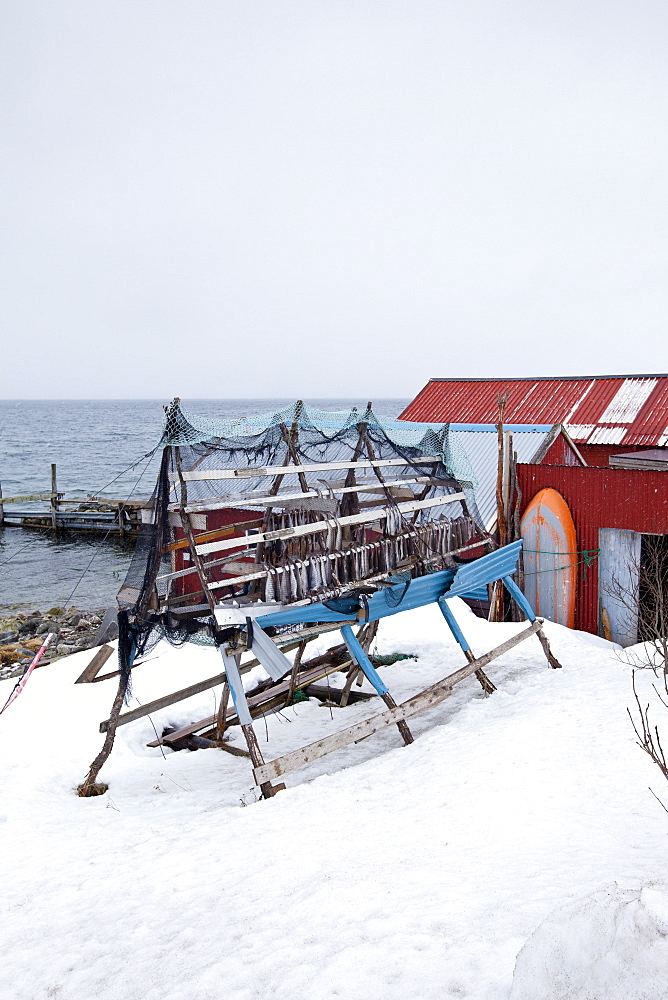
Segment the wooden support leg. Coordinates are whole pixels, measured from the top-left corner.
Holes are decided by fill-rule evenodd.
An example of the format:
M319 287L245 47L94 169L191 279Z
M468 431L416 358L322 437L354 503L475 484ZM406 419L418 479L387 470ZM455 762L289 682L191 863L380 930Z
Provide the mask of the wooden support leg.
M242 731L246 740L250 756L254 769L264 765L264 760L255 734L251 724L241 725ZM273 796L279 791L285 788L284 784L273 786L270 781L264 781L260 783L260 788L263 798L267 799Z
M356 679L360 688L364 678L364 673L354 662L349 669L347 678L342 691L340 702L340 707L346 707L348 703L352 686ZM364 650L367 652L378 631L379 621L376 621L360 628L357 634L357 639Z
M533 609L525 596L510 576L502 578L504 585L516 603L521 609L528 619L533 622L538 620ZM537 636L540 642L549 665L554 669L561 669L562 665L556 658L552 652L547 638L541 627L537 631Z
M297 649L293 663L288 691L286 695L286 707L289 707L292 703L296 687L297 679L300 668L302 657L307 644L307 640L302 640Z
M227 654L222 646L218 646L219 651L224 662L227 680L236 711L254 768L261 767L264 763L257 739L252 726L252 719L240 675L237 661L235 657ZM262 795L265 799L273 796L281 787L273 787L268 780L260 785Z
M376 637L379 625L379 620L377 620L368 624L358 631L357 638L364 650L368 653L372 643Z
M90 766L89 772L84 781L77 789L78 795L82 797L88 797L101 794L108 789L106 785L97 783L97 776L112 751L119 715L127 692L128 682L127 677L121 674L119 680L119 685L110 715L108 726L102 749ZM131 660L135 657L133 653Z
M347 707L348 702L352 685L358 674L363 677L362 673L354 662L350 667L348 674L341 696L340 703L340 707Z
M541 627L536 633L544 652L548 662L551 668L556 669L562 668L562 664L558 661L552 652L547 638Z
M405 745L408 745L414 742L414 738L405 720L401 720L397 722L397 727ZM397 704L388 690L382 697L382 699L388 708L392 709L397 707Z
M485 695L489 695L498 689L483 670L480 668L475 671L475 675L482 688ZM476 658L472 651L470 649L464 651L468 662L474 662Z
M471 649L454 615L448 605L445 597L441 597L438 601L439 608L454 637L462 649L466 657L468 662L475 662L476 658ZM475 671L475 675L482 687L485 694L488 695L495 691L496 687L483 670L480 668Z
M381 679L349 625L344 625L341 630L342 635L351 655L385 703L390 708L396 707L396 703L390 694L388 688ZM405 744L413 743L413 737L406 723L402 719L397 726Z
M223 687L219 709L217 716L217 723L216 730L218 740L223 740L226 726L227 713L230 693L229 683L225 682Z

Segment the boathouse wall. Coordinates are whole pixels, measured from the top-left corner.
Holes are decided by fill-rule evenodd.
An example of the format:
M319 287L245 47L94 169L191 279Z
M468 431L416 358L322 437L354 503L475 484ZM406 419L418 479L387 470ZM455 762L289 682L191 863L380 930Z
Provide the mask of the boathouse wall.
M575 523L579 556L576 614L575 628L599 635L599 573L597 553L600 546L599 530L603 528L628 530L642 534L668 535L668 473L659 471L627 470L594 467L518 464L517 471L522 495L521 514L539 490L550 487L558 491L568 504Z

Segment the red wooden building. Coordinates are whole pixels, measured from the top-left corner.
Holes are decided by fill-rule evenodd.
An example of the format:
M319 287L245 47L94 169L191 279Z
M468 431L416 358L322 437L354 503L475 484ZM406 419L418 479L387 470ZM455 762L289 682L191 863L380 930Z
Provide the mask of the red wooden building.
M630 375L626 376L582 376L551 378L477 379L432 379L401 414L400 419L433 423L453 422L494 423L498 418L498 396L508 392L505 421L510 424L563 424L588 465L606 467L611 454L668 446L668 375Z
M596 634L604 634L603 613L604 607L611 624L612 637L624 645L637 641L637 607L634 615L614 597L615 584L625 584L629 595L627 603L637 598L639 571L646 555L644 549L649 538L668 539L668 475L666 471L518 464L518 477L523 496L522 513L539 490L549 487L557 490L565 499L575 523L578 553L578 591L575 628Z
M568 434L558 436L539 458L519 460L518 477L522 495L522 514L538 491L550 487L558 491L566 501L575 523L578 553L578 591L575 627L596 634L604 634L609 619L613 638L625 645L637 641L638 615L643 613L643 596L639 578L651 544L664 546L668 568L668 375L637 375L614 377L578 377L531 379L432 379L402 413L400 418L430 422L493 422L498 419L498 396L508 392L505 421L510 424L548 423L563 424ZM628 593L623 607L613 593L622 585ZM568 437L577 447L569 450Z

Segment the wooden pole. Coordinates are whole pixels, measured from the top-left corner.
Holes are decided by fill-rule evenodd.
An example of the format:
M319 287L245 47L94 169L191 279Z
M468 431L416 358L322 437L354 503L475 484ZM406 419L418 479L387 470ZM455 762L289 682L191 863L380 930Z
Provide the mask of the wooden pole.
M498 457L497 466L496 497L497 535L499 546L507 545L508 537L506 514L506 506L504 502L504 486L506 466L505 458L506 444L504 433L504 414L509 395L507 392L498 396L498 408L499 416L497 424ZM494 584L490 609L490 621L497 622L504 620L505 595L503 585L499 580Z
M229 686L226 679L223 687L219 709L217 716L217 739L223 740L226 727L228 707L230 692ZM239 664L240 656L236 663Z
M496 495L497 511L497 529L499 545L503 547L507 542L507 527L505 515L504 500L505 445L504 432L504 413L508 398L508 392L503 395L499 394L498 400L499 418L497 424L498 453Z
M4 527L4 507L2 493L2 486L0 482L0 529Z
M58 530L57 512L58 508L57 477L57 467L55 463L51 463L51 518L52 528L56 533Z
M197 572L204 595L213 617L215 609L215 599L210 592L203 562L197 550L190 517L186 511L187 499L187 485L183 478L180 448L178 446L173 449L175 464L180 482L180 509L182 526L188 542L192 560Z

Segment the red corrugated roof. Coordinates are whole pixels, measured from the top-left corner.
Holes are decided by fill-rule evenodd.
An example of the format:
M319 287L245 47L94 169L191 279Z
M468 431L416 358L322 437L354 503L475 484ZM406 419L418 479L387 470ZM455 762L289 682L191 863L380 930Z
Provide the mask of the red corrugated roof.
M506 423L529 424L564 423L575 441L588 444L668 446L668 375L629 375L523 379L432 379L402 413L400 419L427 422L491 423L498 419L498 396L506 391L509 395L505 416Z

